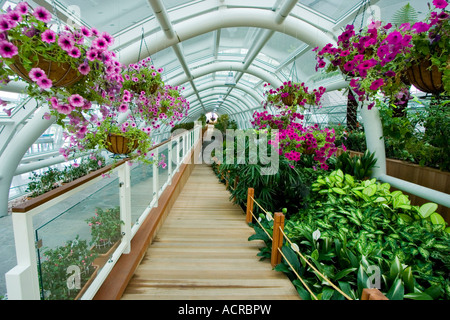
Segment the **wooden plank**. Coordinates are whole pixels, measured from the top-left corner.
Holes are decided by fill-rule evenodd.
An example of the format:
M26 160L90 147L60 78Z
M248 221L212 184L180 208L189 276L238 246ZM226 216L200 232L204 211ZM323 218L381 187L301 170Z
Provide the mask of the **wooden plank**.
M146 253L124 292L122 299L165 299L169 300L212 299L231 300L240 299L300 299L291 282L284 274L273 270L269 261L261 261L257 255L260 247L265 244L261 241L247 241L254 232L245 222L245 214L241 208L229 201L230 193L220 184L209 166L203 165L196 165L184 188L173 205L167 218Z

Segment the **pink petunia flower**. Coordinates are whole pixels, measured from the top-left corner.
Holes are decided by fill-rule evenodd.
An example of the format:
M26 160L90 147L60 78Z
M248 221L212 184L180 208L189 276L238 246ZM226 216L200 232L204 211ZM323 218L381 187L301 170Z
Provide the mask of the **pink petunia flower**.
M90 70L90 67L88 63L83 63L78 67L78 71L82 74L85 75L89 74Z
M68 51L72 50L73 46L74 48L74 43L73 39L68 36L64 35L61 35L58 40L58 44L63 50Z
M80 107L84 105L84 98L78 94L74 94L68 98L69 103L73 106L76 107Z
M13 44L7 41L0 41L0 55L5 58L11 58L14 56L18 54L18 48Z
M410 28L416 31L413 32L416 33L421 33L429 31L430 25L424 22L417 22Z
M55 32L49 29L48 29L42 33L41 36L42 41L46 43L54 43L56 40L56 36Z
M433 5L437 8L442 9L446 8L448 4L447 1L443 0L433 0Z
M33 14L36 18L37 19L46 23L49 23L51 20L52 16L48 10L41 6L40 7L36 7L36 8L33 13Z
M48 78L47 77L45 73L42 69L38 68L32 68L29 73L29 75L30 79L36 82L37 81L40 79L44 78Z
M28 3L24 1L19 3L18 3L15 8L15 10L17 10L20 14L24 15L28 13Z
M381 79L374 80L371 85L370 88L370 90L376 91L377 90L383 85L384 85L384 80L380 78Z
M58 104L57 111L63 114L67 114L66 115L71 113L72 111L73 110L71 106L67 104L60 104L59 106Z
M41 78L36 82L38 86L42 89L48 89L52 87L52 85L53 85L51 80L47 78Z
M74 46L71 50L68 51L68 55L74 58L79 58L81 56L81 52L80 49Z

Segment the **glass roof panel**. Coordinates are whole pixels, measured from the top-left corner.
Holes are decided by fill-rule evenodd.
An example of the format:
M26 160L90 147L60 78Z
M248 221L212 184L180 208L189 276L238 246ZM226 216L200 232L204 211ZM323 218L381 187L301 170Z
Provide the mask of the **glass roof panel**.
M346 13L354 7L362 2L361 0L301 0L299 2L300 6L305 6L329 17L335 20L337 20Z

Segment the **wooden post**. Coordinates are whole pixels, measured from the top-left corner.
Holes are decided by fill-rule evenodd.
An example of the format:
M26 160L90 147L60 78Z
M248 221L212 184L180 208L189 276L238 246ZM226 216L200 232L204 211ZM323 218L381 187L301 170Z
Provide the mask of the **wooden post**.
M246 215L246 222L247 224L251 223L253 219L252 218L253 207L254 203L252 198L254 197L254 189L252 188L248 188L247 204Z
M234 182L234 190L238 189L237 188L237 186L239 181L239 177L237 175ZM236 201L236 195L233 199L234 204Z
M374 288L371 289L365 288L362 293L361 300L389 300L388 298L381 293L378 289Z
M277 212L276 211L274 218L272 241L271 263L272 267L274 267L282 262L281 261L282 256L278 250L282 248L283 242L283 234L280 230L284 230L284 223L285 217L283 213Z
M226 190L228 190L229 184L229 175L230 171L227 171L226 176L225 174L226 186Z

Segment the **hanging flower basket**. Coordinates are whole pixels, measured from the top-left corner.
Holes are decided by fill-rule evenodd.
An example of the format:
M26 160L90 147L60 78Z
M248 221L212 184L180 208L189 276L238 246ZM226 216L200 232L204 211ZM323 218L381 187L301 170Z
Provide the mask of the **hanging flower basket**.
M112 153L115 154L119 154L126 155L134 151L138 146L138 142L136 139L133 144L131 144L129 139L119 134L112 133L108 135L107 140L107 145L106 149Z
M52 80L53 87L68 87L76 83L81 80L84 76L77 71L78 70L72 68L68 62L59 62L51 61L46 59L41 56L38 56L38 60L32 65L32 68L39 68L43 70L47 74L48 79ZM29 83L33 83L29 76L29 71L22 64L18 55L17 55L13 57L15 62L9 66L16 74Z
M427 93L438 94L442 93L444 90L442 79L442 74L435 65L431 66L431 61L424 59L419 62L413 65L407 69L407 77L410 83L420 90Z
M284 104L288 106L292 106L294 103L294 99L295 99L294 95L290 94L286 96L282 96L281 99Z

